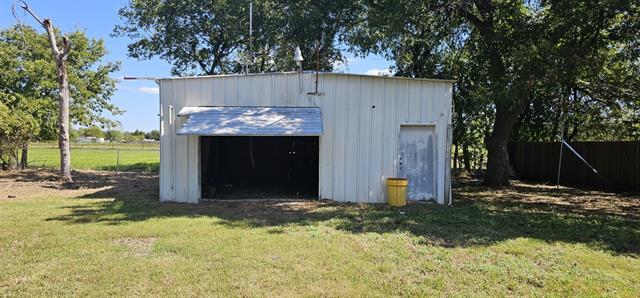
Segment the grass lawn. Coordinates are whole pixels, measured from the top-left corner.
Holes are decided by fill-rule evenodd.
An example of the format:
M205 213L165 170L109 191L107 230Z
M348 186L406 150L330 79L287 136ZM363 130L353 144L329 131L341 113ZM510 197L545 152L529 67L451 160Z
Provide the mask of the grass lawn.
M428 204L414 204L397 209L379 205L361 205L320 202L237 202L215 202L196 205L158 204L157 176L146 173L127 173L116 178L105 172L76 172L77 189L58 189L54 174L44 171L30 171L0 175L0 296L120 295L179 296L203 295L260 296L414 296L422 295L490 296L570 296L637 296L640 290L640 197L617 195L519 183L512 187L496 191L483 189L474 181L466 180L455 187L455 207L445 207Z
M157 144L106 144L73 144L71 147L71 157L72 169L85 169L115 171L117 167L118 153L118 148L120 149L119 156L120 162L119 171L135 171L158 172L159 168L159 148ZM59 150L56 144L46 143L44 144L32 144L29 149L28 162L30 166L54 168L59 168Z

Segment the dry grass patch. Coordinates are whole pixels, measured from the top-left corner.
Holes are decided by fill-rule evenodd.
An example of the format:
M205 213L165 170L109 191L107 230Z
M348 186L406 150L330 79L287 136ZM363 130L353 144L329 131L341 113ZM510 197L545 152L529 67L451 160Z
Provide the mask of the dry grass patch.
M136 257L141 257L148 256L151 252L154 244L158 239L153 237L143 238L130 238L122 238L114 240L114 243L125 246L125 247L129 248Z

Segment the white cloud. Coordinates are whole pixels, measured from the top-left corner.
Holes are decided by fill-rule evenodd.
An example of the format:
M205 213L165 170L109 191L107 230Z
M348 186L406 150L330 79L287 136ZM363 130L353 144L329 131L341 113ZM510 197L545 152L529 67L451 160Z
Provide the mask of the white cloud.
M157 87L148 87L144 86L137 89L138 93L139 92L150 94L159 94L159 88Z
M366 73L367 75L386 76L390 76L392 75L391 71L387 68L388 69L377 69L373 68L375 69L369 69Z

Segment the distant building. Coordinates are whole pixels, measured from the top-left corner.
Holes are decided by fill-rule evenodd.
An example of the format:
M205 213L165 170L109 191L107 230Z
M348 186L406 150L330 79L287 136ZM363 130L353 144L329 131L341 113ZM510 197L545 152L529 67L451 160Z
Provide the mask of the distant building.
M75 141L78 143L105 143L105 139L100 137L101 138L95 137L80 137Z

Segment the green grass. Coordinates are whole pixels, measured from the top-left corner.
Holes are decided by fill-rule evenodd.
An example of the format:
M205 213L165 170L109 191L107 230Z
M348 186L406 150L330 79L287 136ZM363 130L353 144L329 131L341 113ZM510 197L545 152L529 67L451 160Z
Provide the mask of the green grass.
M137 144L73 144L71 151L72 169L85 169L114 171L118 169L121 171L133 171L158 172L159 168L159 148L157 144L147 144L143 145ZM29 149L28 162L30 166L53 168L59 168L60 162L59 151L55 144L46 143L44 144L32 144ZM119 156L120 162L118 167L118 148L120 149Z
M0 200L0 295L37 296L101 296L106 295L197 296L417 296L440 295L471 296L596 296L636 296L640 291L640 223L637 217L595 212L580 212L512 201L492 202L483 199L477 186L457 190L457 203L452 208L420 203L397 209L381 206L363 206L326 203L303 205L276 203L213 203L201 205L158 204L157 199L157 178L128 176L104 182L95 177L88 176L75 179L93 189L75 197L64 198L61 191L30 199Z

